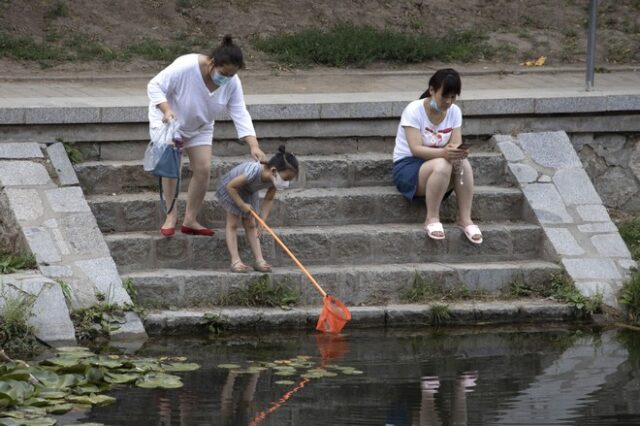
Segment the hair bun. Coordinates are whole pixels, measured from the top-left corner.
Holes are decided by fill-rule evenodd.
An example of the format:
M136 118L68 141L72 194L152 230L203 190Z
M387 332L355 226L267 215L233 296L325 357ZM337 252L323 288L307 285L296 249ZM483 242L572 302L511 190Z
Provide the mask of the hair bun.
M227 34L223 36L223 37L221 45L224 46L233 45L233 39L231 35L229 34Z
M285 153L285 145L280 145L278 148L278 152L284 155Z

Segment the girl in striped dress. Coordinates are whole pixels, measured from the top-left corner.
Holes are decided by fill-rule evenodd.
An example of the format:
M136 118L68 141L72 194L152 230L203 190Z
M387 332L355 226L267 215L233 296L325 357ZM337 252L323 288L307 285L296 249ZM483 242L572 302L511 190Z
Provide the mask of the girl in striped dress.
M299 170L298 162L293 154L285 152L285 146L281 145L277 153L267 162L246 162L238 165L221 177L216 192L219 202L227 212L226 221L226 242L231 258L231 272L246 273L250 268L240 260L237 242L237 229L241 220L255 261L253 269L260 272L271 272L272 267L263 259L255 221L249 212L253 209L258 212L260 189L267 189L260 216L266 221L272 206L275 194L278 189L286 189L289 185L289 181L297 177Z

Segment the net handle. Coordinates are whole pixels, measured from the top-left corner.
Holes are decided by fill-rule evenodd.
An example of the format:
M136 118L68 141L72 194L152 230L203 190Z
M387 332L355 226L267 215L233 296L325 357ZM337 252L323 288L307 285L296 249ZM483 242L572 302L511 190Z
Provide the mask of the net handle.
M327 294L302 264L273 231L256 212L252 209L250 212L260 225L268 231L274 239L291 258L306 276L316 288L325 298Z

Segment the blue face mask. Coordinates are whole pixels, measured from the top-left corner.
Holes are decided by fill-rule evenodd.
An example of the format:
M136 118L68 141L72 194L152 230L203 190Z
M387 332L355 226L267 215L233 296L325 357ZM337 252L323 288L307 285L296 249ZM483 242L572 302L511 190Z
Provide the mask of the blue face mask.
M220 87L227 83L232 77L225 76L221 74L216 70L214 70L214 72L210 75L212 80L216 85Z
M441 112L441 110L438 105L436 101L432 98L430 102L430 105L433 110L439 113Z

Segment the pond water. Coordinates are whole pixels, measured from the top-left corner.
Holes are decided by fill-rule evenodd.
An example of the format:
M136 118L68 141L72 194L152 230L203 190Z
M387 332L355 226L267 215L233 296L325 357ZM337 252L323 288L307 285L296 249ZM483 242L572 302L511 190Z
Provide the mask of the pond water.
M516 327L486 329L422 329L350 330L338 337L306 332L240 335L212 338L157 338L147 341L137 354L145 356L182 355L203 366L199 371L180 373L185 385L182 389L159 390L119 387L109 393L118 399L113 405L58 417L59 424L95 422L111 425L418 425L640 425L640 334L632 331L579 329L562 326L545 326L541 328ZM270 362L298 357L309 356L297 359L336 372L336 376L304 379L301 370L290 376L275 375L280 369L270 368L252 373L236 373L218 365L231 363L247 367L249 361ZM294 382L287 385L274 383L284 379ZM340 371L329 365L344 367Z

